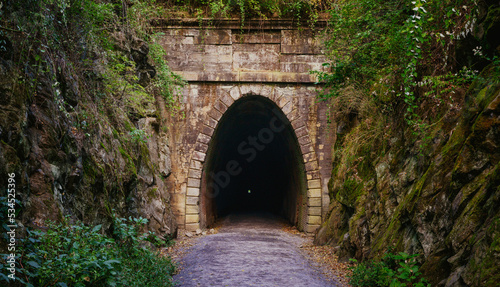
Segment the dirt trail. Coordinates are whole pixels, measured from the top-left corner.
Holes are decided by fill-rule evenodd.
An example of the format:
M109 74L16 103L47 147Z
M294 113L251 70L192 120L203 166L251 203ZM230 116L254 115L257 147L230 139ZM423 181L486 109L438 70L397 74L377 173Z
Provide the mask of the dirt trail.
M308 240L300 236L283 231L283 223L271 215L255 214L244 214L240 215L231 215L225 218L218 233L199 238L182 259L182 268L179 274L174 276L174 280L178 282L180 286L229 286L233 287L244 286L277 286L281 287L302 286L314 287L319 286L341 286L333 282L327 281L314 264L307 259L299 247Z

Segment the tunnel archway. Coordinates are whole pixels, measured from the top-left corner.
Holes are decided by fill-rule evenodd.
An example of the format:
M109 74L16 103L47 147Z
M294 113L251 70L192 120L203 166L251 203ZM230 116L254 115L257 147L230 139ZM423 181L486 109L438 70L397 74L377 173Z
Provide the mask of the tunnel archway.
M307 218L307 196L306 175L299 143L292 126L283 112L274 102L262 96L251 95L240 98L231 105L219 121L209 145L201 179L200 214L200 225L209 227L218 218L234 212L262 211L269 212L283 217L300 229L305 226Z

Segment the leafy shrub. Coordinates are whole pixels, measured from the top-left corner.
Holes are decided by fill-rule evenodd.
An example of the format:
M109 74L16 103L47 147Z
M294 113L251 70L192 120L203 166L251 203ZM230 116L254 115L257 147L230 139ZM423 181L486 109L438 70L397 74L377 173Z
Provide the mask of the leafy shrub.
M424 119L421 115L427 108L421 104L430 96L434 97L443 91L437 85L418 85L423 81L434 79L439 83L451 73L457 75L452 81L439 84L451 86L455 83L469 84L473 75L457 73L461 67L454 55L456 43L471 33L477 6L470 1L453 0L448 2L419 0L407 1L354 0L350 1L342 0L335 3L326 33L326 49L333 62L324 64L331 68L331 72L316 72L320 81L326 83L324 91L319 95L323 100L341 96L345 87L353 87L361 91L367 99L372 98L384 112L403 116L407 124L417 130L422 129ZM470 66L467 71L473 71Z
M160 256L157 252L145 247L145 239L159 241L158 237L151 232L140 234L138 229L148 221L142 218L114 218L114 238L103 235L100 224L92 228L81 223L71 224L66 220L60 224L49 223L46 231L37 231L27 230L27 237L18 241L18 251L19 257L15 259L19 263L16 269L16 278L13 282L5 276L0 277L0 281L6 281L13 286L19 285L26 286L173 286L172 277L175 267L169 258ZM3 254L1 268L5 270L4 265L7 259L7 254Z
M162 257L158 254L144 247L143 242L147 240L157 243L162 241L152 232L140 234L139 231L140 226L147 223L147 220L142 218L133 218L129 217L129 219L119 218L114 218L114 229L113 233L120 243L120 259L122 263L122 271L119 277L121 285L126 286L173 286L171 275L175 272L175 267L171 262L169 258Z
M366 286L381 287L385 286L398 287L408 286L419 287L426 287L430 286L426 279L422 277L419 271L419 267L416 261L417 254L412 255L402 252L395 254L387 252L381 261L369 261L364 263L360 263L353 267L349 267L352 273L349 277L350 281L348 282L353 286ZM350 260L357 263L355 259Z
M204 14L210 17L230 17L234 15L239 15L242 26L247 18L255 17L265 19L270 16L276 16L284 18L291 18L299 22L308 22L312 25L317 20L319 12L328 10L334 1L330 0L275 0L220 0L216 1L202 0L177 0L172 3L171 8L176 9L181 9L196 8L197 14Z

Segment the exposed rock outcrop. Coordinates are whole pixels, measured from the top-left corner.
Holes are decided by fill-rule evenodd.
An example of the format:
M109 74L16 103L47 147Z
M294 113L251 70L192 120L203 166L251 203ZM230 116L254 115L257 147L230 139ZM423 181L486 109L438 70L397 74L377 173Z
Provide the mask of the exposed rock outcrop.
M469 88L462 107L458 102L456 108L451 108L443 119L430 128L422 140L405 143L404 138L411 138L410 132L402 133L395 130L385 130L377 147L361 145L355 159L347 166L342 154L338 155L335 161L330 187L331 202L329 216L316 237L316 242L321 244L328 243L338 247L340 255L345 258L353 256L362 259L379 257L386 251L388 246L394 246L398 250L421 254L422 271L434 286L496 286L500 277L499 261L500 253L500 82L498 78L498 65L489 65ZM337 146L353 146L352 137L339 136ZM347 134L358 133L357 129L353 127Z
M0 184L4 188L7 184L7 173L15 173L17 197L23 205L17 220L26 225L44 225L47 220L57 221L64 216L81 220L89 224L103 224L107 229L111 224L112 213L121 216L141 216L149 220L148 229L162 236L174 236L177 228L170 205L170 196L163 180L170 174L171 166L167 135L161 127L161 119L156 111L158 104L151 95L128 88L125 82L121 94L109 96L104 93L103 79L106 75L98 55L92 55L95 63L92 70L80 71L64 51L54 51L39 61L37 66L27 62L21 69L13 61L14 53L11 49L10 54L3 53L0 61ZM146 86L155 74L153 66L148 63L148 45L125 33L116 44L123 56L134 61L140 84ZM34 85L26 85L23 81L32 81Z
M433 123L415 142L411 131L393 121L384 128L372 128L362 139L361 132L367 132L366 126L375 127L366 119L350 122L349 128L338 136L336 146L347 154L337 153L329 186L331 201L328 217L317 234L316 243L334 245L343 258L354 257L361 259L380 258L389 246L395 246L397 250L420 254L421 270L434 286L497 286L500 279L500 81L500 68L497 60L482 71L463 96L448 106L440 120ZM456 50L458 60L467 65L477 63L479 68L487 63L485 59L500 51L498 32L500 26L498 5L486 1L481 4L474 31L459 43ZM470 51L477 46L483 47L483 61L477 55L470 57ZM435 106L426 110L436 110Z

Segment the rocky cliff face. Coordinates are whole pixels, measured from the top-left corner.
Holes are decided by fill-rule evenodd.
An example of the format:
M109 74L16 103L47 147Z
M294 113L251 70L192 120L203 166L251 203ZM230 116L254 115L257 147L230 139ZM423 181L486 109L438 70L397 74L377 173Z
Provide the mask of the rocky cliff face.
M21 202L19 222L26 225L44 225L47 220L56 221L65 216L92 224L102 224L106 227L110 226L112 213L121 216L141 216L149 220L148 228L163 236L174 235L177 227L170 207L170 197L163 180L169 176L171 167L168 141L160 114L165 105L162 98L155 98L142 90L135 89L117 77L112 79L106 65L112 65L96 53L89 54L88 43L75 41L66 49L59 50L53 47L44 47L41 56L28 57L25 63L19 64L20 54L25 52L13 43L21 43L26 34L2 33L2 38L7 48L0 55L0 182L2 196L6 196L7 173L15 173L17 197ZM133 67L125 71L135 74L140 84L146 87L155 70L148 62L148 45L136 37L118 29L110 43L115 46L116 59L125 58L124 65ZM112 84L122 87L120 93L109 91ZM82 69L82 61L94 61ZM71 36L69 32L60 41L67 41ZM31 48L40 49L35 43Z
M417 135L394 117L385 121L372 114L378 114L357 103L335 103L350 107L351 113L336 119L337 139L334 154L334 166L329 186L331 202L329 209L329 215L317 234L316 242L321 244L328 243L334 246L340 256L345 258L354 257L361 259L380 258L390 245L398 251L420 254L421 270L434 286L497 286L500 279L499 259L500 253L500 64L498 60L487 66L466 91L457 90L450 96L451 102L424 100L420 109L422 118L430 118L432 114L440 116ZM497 37L500 26L498 4L483 2L480 7L474 32L457 44L456 53L459 64L470 66L474 61L470 51L481 45L488 55L498 54L500 48Z
M429 127L423 136L414 141L410 131L399 128L396 122L376 128L372 118L349 120L337 123L338 129L334 167L329 187L331 200L328 218L321 228L316 238L317 243L328 243L334 246L340 255L345 258L353 256L360 259L379 257L392 245L396 250L421 254L422 271L434 286L497 286L500 276L499 262L500 252L500 93L499 68L497 63L486 68L466 92L463 100L455 102L442 119Z

